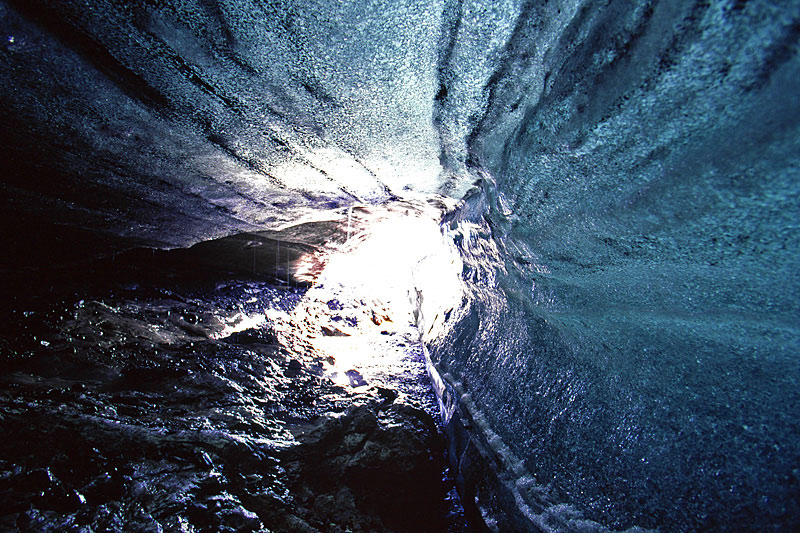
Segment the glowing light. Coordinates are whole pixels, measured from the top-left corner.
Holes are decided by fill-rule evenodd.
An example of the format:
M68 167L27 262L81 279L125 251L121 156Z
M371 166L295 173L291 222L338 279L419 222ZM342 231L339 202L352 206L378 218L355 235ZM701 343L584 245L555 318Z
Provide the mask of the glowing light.
M337 292L356 300L376 301L385 306L402 321L416 322L415 313L421 305L430 327L434 316L460 303L461 285L459 275L462 269L460 258L433 218L396 215L384 219L369 228L367 238L354 249L331 257L317 282L331 291L334 287Z
M338 245L338 250L328 255L313 287L306 292L302 303L290 315L270 311L268 318L274 325L284 321L292 324L286 331L305 331L305 340L322 361L326 375L341 386L359 387L402 372L408 345L438 335L444 323L444 315L461 303L463 291L460 275L463 268L460 257L449 239L441 230L437 221L440 211L424 204L416 207L366 211L369 221L350 228L350 212L342 222L348 224L348 240ZM298 262L321 264L319 257L309 258Z

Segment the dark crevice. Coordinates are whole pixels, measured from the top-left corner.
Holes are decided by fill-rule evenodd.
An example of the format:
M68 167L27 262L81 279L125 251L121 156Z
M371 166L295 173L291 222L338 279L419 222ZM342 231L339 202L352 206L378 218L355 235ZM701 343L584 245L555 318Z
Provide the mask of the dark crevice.
M536 41L532 34L541 26L542 8L536 0L529 0L522 5L515 21L515 25L502 53L502 58L494 72L490 76L483 88L487 104L481 115L472 121L472 127L467 139L467 150L473 165L481 165L476 159L481 150L478 144L479 138L487 133L500 118L508 106L508 101L504 98L499 97L499 93L509 81L512 74L521 75L533 54Z
M169 99L142 77L112 55L105 45L95 39L81 28L64 19L62 12L52 9L44 2L37 0L10 0L16 10L62 43L65 47L74 51L117 86L124 93L133 100L140 102L153 112L169 115L175 111Z
M773 74L777 71L785 64L800 53L800 18L796 18L789 24L783 27L780 37L775 41L765 50L765 54L760 67L754 74L752 82L745 86L745 89L749 91L758 90L768 84Z
M241 68L248 74L253 75L257 74L257 70L240 56L237 52L237 39L218 0L201 0L200 4L210 17L216 24L222 36L221 42L215 42L216 48L220 53L221 56L231 61Z
M285 188L281 181L268 173L263 167L260 161L246 157L240 154L231 146L229 141L219 134L211 133L206 137L211 143L217 146L233 159L243 165L247 168L263 176L269 180L272 185L281 188Z
M439 37L437 62L436 67L436 75L439 86L434 105L433 123L439 135L439 161L444 171L451 170L449 149L446 145L446 141L442 127L442 121L447 113L447 96L448 92L447 85L453 75L451 61L454 48L457 44L457 39L462 23L464 4L464 0L453 0L445 4L442 13L441 33Z

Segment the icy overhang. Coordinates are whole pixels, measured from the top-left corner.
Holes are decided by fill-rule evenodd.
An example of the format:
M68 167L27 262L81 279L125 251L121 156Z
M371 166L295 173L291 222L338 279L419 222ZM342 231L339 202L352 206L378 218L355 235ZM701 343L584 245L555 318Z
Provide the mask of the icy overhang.
M377 204L412 193L443 194L459 199L472 184L470 147L491 124L482 118L496 98L493 90L521 25L539 17L519 2L442 3L424 0L401 2L342 2L319 0L267 3L251 0L127 3L104 1L11 0L0 3L0 64L2 109L0 139L6 153L0 193L4 201L0 221L7 230L5 269L111 253L134 246L179 247L236 233L285 227L316 212L360 204ZM500 108L513 96L506 90Z
M173 247L247 230L281 227L318 210L360 203L380 203L408 191L434 193L441 188L438 138L433 125L434 96L438 88L435 65L439 15L424 2L409 5L324 2L204 2L144 4L93 2L12 1L0 4L2 133L7 168L2 174L3 224L26 241L55 224L66 240L92 239L97 248L138 244ZM16 241L20 257L37 253Z

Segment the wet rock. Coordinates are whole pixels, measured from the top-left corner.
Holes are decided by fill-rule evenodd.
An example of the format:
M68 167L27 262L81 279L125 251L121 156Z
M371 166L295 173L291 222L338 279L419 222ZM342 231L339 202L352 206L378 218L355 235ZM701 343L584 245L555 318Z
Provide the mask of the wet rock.
M291 475L291 483L296 494L305 494L301 501L304 512L301 516L311 525L325 531L337 530L418 531L420 526L419 516L428 517L430 530L435 531L438 518L442 516L443 486L441 479L441 465L436 458L441 448L441 439L433 419L425 412L410 406L391 405L382 408L377 405L362 405L351 409L343 416L323 418L309 431L297 438L302 443L288 454L295 459L296 468Z
M204 501L192 504L187 513L188 520L196 527L202 530L247 532L263 529L263 525L257 514L244 508L231 496L224 493L223 494L210 497Z
M221 329L221 323L219 328L210 329L201 325L188 322L182 317L176 315L170 317L170 321L177 326L188 335L200 338L209 338L214 330L215 329Z
M378 394L383 398L385 404L391 403L398 397L398 393L394 390L382 387L378 387L377 390Z
M344 332L337 328L332 326L323 326L320 328L323 335L328 336L341 336L343 337L350 336L349 334Z
M267 330L245 330L247 331L237 332L232 334L224 340L229 343L242 345L263 344L274 344L278 341L273 334Z
M346 371L345 374L349 380L350 386L355 388L359 387L366 386L368 383L358 371L352 369Z
M299 376L303 368L301 363L297 359L293 359L289 361L288 366L285 372L285 376L293 378Z
M258 516L254 513L240 506L231 509L223 510L220 514L221 521L224 527L231 531L244 532L262 530L264 526Z
M259 301L268 300L276 307L297 305L298 291L276 290L264 285L229 281L223 289L139 288L146 297L92 295L80 303L54 303L56 310L32 308L32 314L13 317L29 340L27 357L7 355L9 364L0 383L0 530L63 531L89 529L100 531L258 531L266 527L275 532L396 530L392 516L385 517L363 492L375 487L358 480L359 462L377 472L391 461L379 425L398 425L412 431L413 422L390 422L378 403L379 394L369 387L338 387L321 378L323 368L302 342L268 344L275 330L265 325L218 339L189 335L182 325L213 323L213 317L262 311ZM294 455L283 452L293 442L285 424L308 427ZM434 454L424 439L416 441L420 458ZM356 399L363 403L369 397L372 406L346 411ZM239 307L253 298L255 311ZM53 341L49 347L38 342L44 337ZM0 338L0 348L6 346L8 336ZM314 423L323 412L332 415Z

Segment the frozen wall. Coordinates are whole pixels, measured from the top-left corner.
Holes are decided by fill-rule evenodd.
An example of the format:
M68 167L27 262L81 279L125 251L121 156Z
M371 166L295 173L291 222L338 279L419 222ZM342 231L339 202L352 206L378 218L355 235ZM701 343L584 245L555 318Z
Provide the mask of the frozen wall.
M358 202L382 202L406 190L429 193L440 189L439 142L433 122L434 97L438 89L436 62L442 5L425 2L233 1L141 2L20 0L0 3L0 102L0 135L6 165L2 173L3 225L14 229L2 244L11 250L4 263L28 266L76 253L80 257L134 245L179 246L254 228L275 227L322 209L332 209Z
M795 2L612 2L596 3L550 3L527 7L537 14L517 23L518 41L512 39L513 58L494 80L491 102L479 132L472 134L469 156L491 174L467 211L452 226L473 266L477 294L465 317L433 352L442 372L450 374L452 396L466 394L465 426L489 426L497 438L475 442L500 451L480 452L501 464L512 485L500 491L489 482L477 494L488 513L503 513L496 501L522 496L521 514L500 517L501 529L520 520L555 530L581 530L587 519L619 530L635 526L673 531L702 530L784 530L798 527L800 445L798 439L800 320L800 101L798 97L800 6ZM477 450L459 443L466 478L485 475L473 465ZM496 279L479 268L494 256L506 267Z

